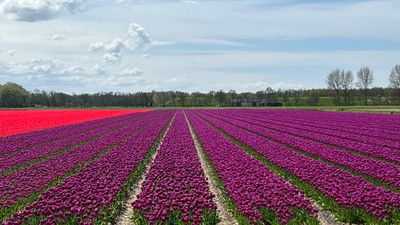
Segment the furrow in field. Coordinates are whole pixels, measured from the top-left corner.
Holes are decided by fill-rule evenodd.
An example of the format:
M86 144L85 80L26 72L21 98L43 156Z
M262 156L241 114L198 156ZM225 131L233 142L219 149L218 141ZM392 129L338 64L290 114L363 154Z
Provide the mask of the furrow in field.
M205 154L205 153L196 134L195 133L191 124L185 112L185 119L189 127L190 132L196 148L198 157L199 157L202 169L206 178L207 178L209 189L214 195L213 201L214 201L217 207L217 214L220 221L217 225L238 225L238 222L229 208L228 204L228 200L224 193L227 190L222 190L222 187L220 188L216 177L217 175L214 168L210 165L209 160Z
M148 125L136 135L126 138L112 149L85 167L74 175L67 178L60 184L48 190L41 195L36 202L15 214L4 223L7 224L26 223L33 224L52 224L56 223L63 224L108 224L123 207L123 201L129 192L130 185L134 183L141 175L145 168L144 160L152 157L148 154L153 151L154 144L158 141L163 130L172 116L173 112L167 111L162 111L149 114L153 116L144 121ZM151 125L148 121L152 121Z
M172 123L174 120L175 114L171 119L166 128L161 134L159 140L155 143L154 148L155 149L154 153L150 152L151 157L143 163L145 164L145 168L143 172L137 182L133 183L129 189L129 193L127 194L126 199L124 203L124 206L119 215L115 219L115 223L113 224L120 225L132 225L132 217L134 212L132 207L132 203L136 200L141 191L144 182L149 172L150 168L154 161L166 135L167 134Z
M216 172L223 186L226 190L226 194L232 199L230 207L240 224L245 224L249 222L253 224L263 223L284 224L291 222L310 224L318 224L317 219L313 216L316 212L310 201L306 199L303 193L270 170L257 160L249 155L231 141L196 116L192 112L188 112L188 117L209 161ZM237 213L231 208L237 208Z
M359 176L362 176L377 185L385 187L396 191L400 190L400 166L394 165L383 161L375 160L370 158L357 155L322 144L318 142L314 142L297 137L288 135L284 133L277 132L266 129L260 126L230 118L226 116L217 116L209 114L208 115L251 132L257 135L265 138L273 145L277 146L282 145L302 154L306 152L306 155L318 160L323 160L323 161L347 170Z
M106 153L112 149L119 143L130 137L137 136L141 134L144 127L149 124L148 120L157 116L148 114L136 123L131 124L120 130L108 134L100 138L80 146L41 163L35 164L33 166L21 170L8 176L0 177L0 191L2 198L0 212L0 222L24 206L31 203L37 198L40 193L78 171L76 168L80 168L84 165L96 158ZM126 123L130 124L130 119L127 119Z
M212 202L213 194L209 191L207 182L202 170L193 141L182 111L179 111L170 127L146 178L144 182L140 193L132 205L134 209L134 214L132 219L134 224L160 223L165 224L179 224L183 223L190 224L216 224L218 220L216 213L216 205Z
M263 138L253 133L216 119L198 111L196 111L199 115L221 131L227 134L248 148L248 151L257 156L259 159L276 166L283 170L283 173L289 176L294 183L297 179L297 185L305 191L307 196L309 196L326 210L335 214L338 219L345 222L375 224L390 224L398 222L400 205L400 195L380 187L375 186L364 179L353 175L338 168L333 167L319 161L314 160L283 147L274 145Z

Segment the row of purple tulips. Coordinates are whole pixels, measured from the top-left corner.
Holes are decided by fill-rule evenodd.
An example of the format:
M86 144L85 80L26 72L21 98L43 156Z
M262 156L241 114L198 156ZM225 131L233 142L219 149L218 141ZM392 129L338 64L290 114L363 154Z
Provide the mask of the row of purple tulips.
M125 130L102 141L84 152L80 155L82 157L93 152L100 151L110 147L109 151L92 162L74 175L67 177L64 181L43 193L38 200L21 211L15 214L4 223L6 224L19 224L23 223L36 224L53 224L57 223L62 224L92 224L98 221L106 220L109 213L115 211L119 204L113 205L120 191L124 187L125 182L144 158L172 116L172 112L151 112L142 120ZM140 131L135 133L134 131L140 129ZM109 146L113 144L117 146Z
M176 115L158 151L157 155L143 184L141 192L133 205L135 212L134 224L150 224L171 222L168 224L176 224L178 221L189 224L213 224L212 220L216 220L216 205L212 202L213 195L209 190L190 132L182 111L179 111ZM202 220L208 218L207 222Z
M351 211L360 209L359 214L363 215L363 211L381 220L390 220L393 212L400 209L400 196L399 194L374 185L362 178L353 175L336 167L332 166L320 161L312 159L273 142L269 141L251 131L254 127L244 124L242 129L236 126L213 117L200 110L196 112L220 129L251 148L256 152L263 156L269 161L300 179L303 182L310 184L323 194L334 200L341 208L341 211L346 212L351 214ZM336 212L338 215L342 212Z

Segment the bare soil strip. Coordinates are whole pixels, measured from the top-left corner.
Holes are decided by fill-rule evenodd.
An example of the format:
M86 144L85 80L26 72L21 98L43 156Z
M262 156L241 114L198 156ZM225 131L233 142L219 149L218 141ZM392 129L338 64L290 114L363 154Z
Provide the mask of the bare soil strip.
M123 213L118 217L115 223L117 225L132 225L132 223L131 219L133 215L133 209L132 204L137 198L137 197L141 192L142 185L146 178L152 164L153 164L159 150L162 144L164 139L168 132L171 125L175 118L175 114L169 123L168 127L165 132L162 136L160 143L159 143L155 152L152 157L151 161L147 166L145 171L142 175L140 179L136 184L132 186L131 191L129 195L130 196L126 202L125 203L124 208L125 208Z
M222 225L238 225L238 223L233 215L229 211L222 195L222 193L213 177L210 167L210 165L206 162L204 152L199 141L196 136L194 131L185 113L184 112L185 118L187 123L193 140L197 151L198 156L200 160L203 171L207 179L209 188L214 195L213 200L217 206L217 214L221 221L217 224Z
M313 203L314 209L315 207L318 211L317 217L320 222L321 225L348 225L344 223L338 221L334 215L330 212L323 209L318 205L319 204Z

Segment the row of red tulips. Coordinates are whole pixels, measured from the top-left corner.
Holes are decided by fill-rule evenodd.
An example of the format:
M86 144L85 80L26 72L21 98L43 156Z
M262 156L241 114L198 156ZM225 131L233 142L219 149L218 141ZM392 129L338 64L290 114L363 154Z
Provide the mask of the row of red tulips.
M91 129L92 129L123 120L126 118L131 118L133 114L130 114L121 116L89 121L76 124L68 125L47 129L32 132L24 133L19 134L5 137L0 137L0 156L4 156L11 155L14 153L26 150L33 147L39 147L48 145L55 141L62 140L72 135L79 135Z
M47 128L55 127L97 119L137 112L149 111L147 110L2 110L0 113L0 137L17 134L25 132L39 130Z
M74 134L70 134L69 136L47 143L43 145L36 145L28 148L22 149L6 156L0 157L0 174L14 167L20 166L28 162L37 160L41 158L45 158L64 151L82 144L102 135L109 133L115 130L123 127L128 125L128 122L133 121L139 120L141 116L136 116L135 114L128 117L120 118L119 120L115 120L109 121L111 119L103 119L106 121L99 121L100 124L93 129L92 126L88 126L85 132Z

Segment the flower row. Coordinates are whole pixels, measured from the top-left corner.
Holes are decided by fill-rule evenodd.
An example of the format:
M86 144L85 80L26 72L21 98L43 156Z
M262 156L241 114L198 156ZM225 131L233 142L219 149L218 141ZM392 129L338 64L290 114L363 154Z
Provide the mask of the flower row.
M76 174L65 179L63 182L43 193L36 202L26 208L22 211L15 214L3 224L20 224L24 222L31 221L39 222L42 224L53 224L57 223L62 224L68 223L77 224L92 224L97 220L102 221L107 211L114 211L117 209L112 204L120 190L124 187L125 182L144 158L172 116L172 112L153 112L155 113L148 113L152 116L144 120L148 125L138 133L131 136L127 133L120 135L127 137L122 142L96 160L91 163ZM139 126L146 126L143 123Z
M6 136L20 133L65 125L69 124L82 122L97 119L143 111L148 111L146 110L14 110L6 110L4 111L0 111L0 136Z
M388 147L376 146L361 142L356 142L349 140L341 138L335 137L331 135L322 134L296 129L281 125L275 125L266 121L262 123L254 120L250 122L257 124L260 124L265 127L289 134L321 142L328 144L346 148L358 152L366 154L395 162L400 163L400 150L387 148ZM245 121L251 120L250 118Z
M298 120L298 119L334 126L344 127L353 129L369 131L380 133L395 134L400 131L400 116L396 115L373 114L359 113L347 113L327 112L304 110L277 110L271 111L267 110L269 111L263 113L280 117L282 116Z
M245 144L274 164L297 177L303 182L310 184L316 189L326 196L332 199L344 209L350 210L360 209L365 211L377 218L389 220L394 209L400 209L400 195L380 187L375 186L364 179L353 175L340 169L312 159L297 153L284 147L277 145L251 132L214 118L199 111L196 112L205 118L217 127L233 136L236 139ZM357 219L368 219L367 218L355 218ZM354 218L346 218L350 220ZM335 213L341 213L341 211Z
M110 123L102 123L102 126L94 128L87 127L86 132L72 134L67 137L42 145L38 145L25 149L23 149L14 153L1 158L0 165L0 173L4 172L11 168L18 166L22 164L39 158L48 156L57 152L63 150L77 146L93 139L97 137L113 131L122 127L128 125L128 122L139 120L141 116L135 116L135 114L130 117L125 117L117 121L114 121Z
M275 218L265 218L261 210L266 209L272 211L281 223L285 224L295 217L293 214L293 209L304 210L312 216L316 211L311 205L311 202L305 198L304 194L268 169L260 162L246 153L232 142L224 137L219 133L191 113L188 113L190 120L206 154L210 160L228 192L229 196L233 199L239 212L248 218L254 224L265 223Z
M359 142L369 144L373 146L377 146L398 149L400 148L400 143L398 140L398 135L393 135L387 134L376 136L371 136L369 132L357 132L357 130L346 128L339 129L334 126L324 127L324 125L317 122L311 124L300 122L293 118L289 120L289 117L280 116L280 117L269 118L263 114L243 111L238 111L233 113L241 117L250 118L255 122L262 122L263 124L280 125L289 128L296 129L300 131L310 132L325 135L332 136L336 138L343 139L347 139L354 142Z
M43 146L55 141L64 139L69 136L83 133L90 129L92 129L117 122L133 116L131 114L103 119L89 121L76 124L69 125L37 131L15 135L4 137L0 137L0 156L4 156L11 155L16 152L20 152L35 146Z
M203 214L214 214L212 218L216 218L216 207L212 200L213 194L208 190L208 186L197 154L196 149L182 111L179 111L176 115L174 120L157 153L156 157L142 186L142 190L137 199L132 205L136 213L135 220L143 220L152 223L167 223L173 213L179 213L180 220L187 224L200 224L204 218L209 218ZM216 221L203 221L203 224L215 224Z
M400 166L358 155L317 142L310 140L303 139L297 136L291 135L286 133L268 129L269 125L253 123L253 121L249 119L233 119L234 117L217 116L214 114L215 117L232 123L239 127L255 132L261 136L273 141L287 145L301 151L307 152L319 158L344 166L353 170L354 171L359 172L378 180L389 184L400 189Z

